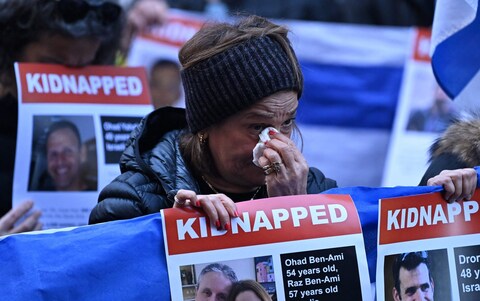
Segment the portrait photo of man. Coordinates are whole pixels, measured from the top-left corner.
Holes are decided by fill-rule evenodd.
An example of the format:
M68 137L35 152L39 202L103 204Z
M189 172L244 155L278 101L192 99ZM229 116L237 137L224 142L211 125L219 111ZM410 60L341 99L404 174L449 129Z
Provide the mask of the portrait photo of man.
M35 136L35 129L33 134L34 143L32 143L32 158L29 190L36 191L93 191L97 190L97 182L96 149L93 119L91 116L70 116L56 117L34 116L34 127L43 125L43 131Z
M393 267L393 276L395 285L393 289L393 296L395 301L406 300L417 300L434 301L434 282L430 270L430 265L428 259L427 251L422 251L420 252L413 252L400 254L395 261Z
M449 274L448 269L448 262L446 250L436 250L434 251L419 251L402 253L386 257L385 262L385 288L386 300L400 301L416 301L451 300L451 291Z
M232 268L227 265L219 263L212 263L203 268L199 275L196 290L195 297L195 301L224 300L226 300L228 296L233 283L238 281L236 274Z

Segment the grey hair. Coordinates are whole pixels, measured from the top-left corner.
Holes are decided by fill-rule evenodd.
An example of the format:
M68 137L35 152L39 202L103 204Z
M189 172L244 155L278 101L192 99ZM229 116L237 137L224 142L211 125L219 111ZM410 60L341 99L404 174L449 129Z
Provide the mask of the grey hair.
M229 266L224 264L218 263L212 263L203 268L199 275L197 283L197 288L199 287L202 280L205 274L212 272L222 273L224 277L228 279L233 283L239 282L238 281L238 279L233 269Z

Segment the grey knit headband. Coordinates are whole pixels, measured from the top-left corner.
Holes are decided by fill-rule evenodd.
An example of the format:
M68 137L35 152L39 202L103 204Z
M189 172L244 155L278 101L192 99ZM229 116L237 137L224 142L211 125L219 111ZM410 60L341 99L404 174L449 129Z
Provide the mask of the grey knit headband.
M234 114L254 104L263 98L283 90L293 90L301 93L302 88L298 82L290 61L287 55L279 43L268 37L261 37L248 40L182 71L182 77L185 94L187 123L191 132L195 133L221 121Z

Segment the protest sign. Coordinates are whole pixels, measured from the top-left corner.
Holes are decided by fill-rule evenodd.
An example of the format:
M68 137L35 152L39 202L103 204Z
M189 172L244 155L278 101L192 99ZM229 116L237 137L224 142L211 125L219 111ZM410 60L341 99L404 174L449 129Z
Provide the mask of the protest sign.
M382 186L394 186L398 185L409 186L418 185L427 166L430 146L439 135L445 130L453 116L455 108L453 103L439 86L436 81L432 70L429 52L431 31L426 29L417 29L411 53L405 63L405 69L390 142L385 164Z
M185 103L184 94L180 78L180 63L178 58L178 54L181 46L199 30L205 21L203 14L194 13L172 9L169 13L165 22L160 25L152 26L148 28L133 39L127 62L128 66L142 66L146 68L150 79L150 87L153 101L156 107L171 106L185 108Z
M168 15L166 21L160 25L150 27L143 32L136 36L132 43L127 62L129 66L144 66L149 72L155 61L162 60L170 60L178 62L178 52L181 47L188 40L200 29L205 22L205 15L180 10L172 9Z
M36 208L42 211L42 221L45 229L83 225L87 224L89 213L97 201L98 192L115 177L120 174L118 163L130 133L144 116L152 110L146 76L144 68L124 68L101 66L96 66L81 68L68 68L60 65L30 64L15 65L17 79L19 108L17 148L14 176L13 205L28 199L33 200Z
M260 283L271 296L275 295L278 300L371 300L371 291L364 246L360 223L354 203L348 195L301 195L272 198L236 203L240 217L232 218L229 230L218 230L208 219L201 210L188 207L162 210L162 215L168 271L172 297L176 300L194 300L201 271L207 266L214 263L225 264L233 269L239 280L251 279Z
M441 193L433 193L380 200L379 214L379 231L377 269L377 300L399 300L406 296L422 296L436 301L443 300L480 300L480 271L479 267L480 259L480 215L479 208L480 190L477 190L471 200L456 202L449 204L442 198ZM416 274L416 278L411 277Z

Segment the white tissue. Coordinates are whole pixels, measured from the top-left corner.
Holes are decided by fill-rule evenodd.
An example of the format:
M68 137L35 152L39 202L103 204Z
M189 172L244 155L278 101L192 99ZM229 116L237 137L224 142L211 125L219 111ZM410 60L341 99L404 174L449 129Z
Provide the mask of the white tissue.
M253 162L256 166L261 167L258 161L258 160L263 154L264 149L265 151L265 142L271 140L269 136L269 131L273 131L277 133L278 133L278 130L272 127L268 127L263 130L262 131L259 135L259 141L256 145L253 150Z

